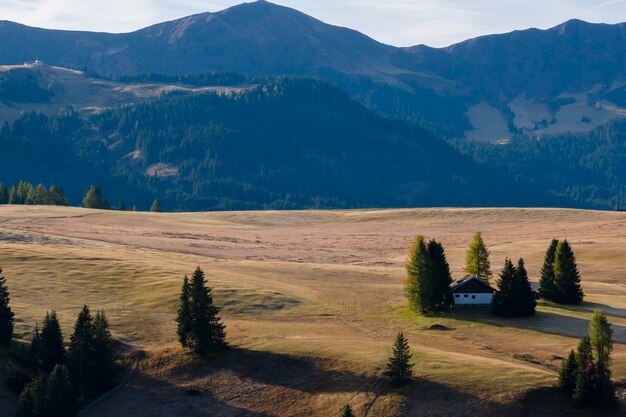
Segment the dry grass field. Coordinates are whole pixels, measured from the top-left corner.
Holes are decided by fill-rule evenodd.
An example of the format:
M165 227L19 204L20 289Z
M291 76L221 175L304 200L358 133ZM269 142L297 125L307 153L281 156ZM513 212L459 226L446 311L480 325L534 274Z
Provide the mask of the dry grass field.
M351 403L358 416L516 416L593 415L573 410L553 388L560 360L585 332L593 309L605 310L615 330L614 379L624 387L626 373L626 213L552 209L440 209L277 212L143 213L49 207L0 206L0 259L11 293L18 339L29 340L34 325L50 308L58 312L67 338L81 305L106 309L115 337L133 349L146 351L139 370L128 386L92 411L90 416L337 416L344 403ZM406 310L402 289L405 253L416 233L442 241L455 278L460 277L466 247L475 231L481 231L490 250L493 269L498 270L505 257L524 258L532 281L537 280L544 253L552 238L568 238L576 254L586 296L583 306L572 308L540 302L536 317L510 320L496 319L483 309L461 309L436 317L415 316ZM174 319L182 276L192 273L196 266L204 268L225 322L231 351L213 362L199 362L177 347ZM417 381L399 390L391 390L381 377L395 334L402 329L408 336L416 363ZM0 391L0 416L8 415L14 398ZM449 330L429 330L432 324L445 325Z

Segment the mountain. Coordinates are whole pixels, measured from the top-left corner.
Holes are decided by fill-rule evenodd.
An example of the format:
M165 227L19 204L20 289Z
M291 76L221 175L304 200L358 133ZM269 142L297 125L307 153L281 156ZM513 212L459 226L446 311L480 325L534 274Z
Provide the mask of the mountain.
M352 100L346 93L321 81L284 79L266 82L254 88L239 92L185 95L171 94L151 102L114 108L84 117L70 110L51 118L41 114L28 113L3 129L0 138L0 178L9 185L23 179L33 183L43 182L63 186L70 200L77 204L89 184L98 184L113 202L120 198L145 209L156 196L168 210L290 208L456 206L531 205L555 204L556 200L543 193L509 181L488 168L479 166L427 131L403 122L385 119Z

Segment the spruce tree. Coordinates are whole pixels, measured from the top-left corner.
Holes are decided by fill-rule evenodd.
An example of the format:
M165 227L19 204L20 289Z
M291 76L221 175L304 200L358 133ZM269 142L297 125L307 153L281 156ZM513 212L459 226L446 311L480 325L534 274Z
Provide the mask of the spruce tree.
M189 339L192 329L193 322L191 314L191 290L188 277L185 274L179 300L179 306L176 319L178 339L182 346L186 348L189 347Z
M450 287L452 280L449 265L447 261L443 245L433 239L428 242L426 250L428 259L427 269L428 275L427 279L431 281L430 285L432 289L429 300L427 300L427 310L433 310L438 311L447 309L454 305L454 299Z
M489 254L490 254L485 245L480 232L476 232L474 235L471 243L467 250L466 255L464 270L468 275L477 276L486 281L492 278L492 273L490 267Z
M340 417L356 417L350 405L346 404L342 409Z
M404 285L404 291L409 303L409 307L414 311L419 312L424 312L427 304L426 300L429 294L428 281L426 277L428 269L428 259L426 245L423 237L418 235L415 239L409 251L405 265L407 272Z
M393 385L399 385L407 382L411 380L413 373L413 369L414 365L410 361L413 355L410 351L407 339L405 337L402 332L398 333L393 346L393 355L389 358L385 374L391 381Z
M52 371L47 379L45 399L44 406L47 417L72 417L76 415L73 390L68 369L65 365L57 364Z
M595 364L594 366L592 347L589 337L584 337L579 344L577 351L576 358L577 367L576 370L576 381L572 398L576 407L583 407L589 404L592 400L594 388L594 381L596 373Z
M227 346L225 339L225 326L221 323L219 315L219 308L213 304L212 289L206 285L204 273L198 266L191 277L190 290L190 302L192 322L191 323L191 331L187 339L189 347L202 356L207 356L215 354L225 350Z
M517 280L515 267L509 258L505 258L504 266L497 281L498 290L494 293L491 304L492 312L494 315L506 317L516 317L515 306L516 301L515 298L516 280Z
M19 396L15 416L18 417L46 417L45 401L47 385L46 376L41 374L25 387Z
M103 309L99 310L94 319L94 342L95 348L94 352L95 372L94 378L96 383L94 389L97 395L104 392L113 384L115 374L115 357L114 342L109 328L109 324Z
M9 200L9 193L7 188L4 184L0 183L0 204L8 204Z
M61 206L68 206L69 202L65 196L62 188L52 184L48 193L49 204Z
M574 254L567 240L563 240L558 243L555 252L555 260L553 266L555 280L556 302L566 304L579 304L583 301L584 295L580 283L580 275L578 271Z
M534 315L537 303L529 281L528 276L523 259L520 258L516 267L516 293L514 301L515 303L515 312L517 316L525 316Z
M109 203L102 195L100 188L90 185L86 192L84 197L82 201L82 207L86 208L101 209L109 209Z
M558 387L563 391L572 398L576 384L577 368L576 356L575 352L571 350L568 356L564 358L560 369L558 383Z
M40 362L42 370L47 373L50 373L57 364L63 364L65 361L65 351L61 329L55 310L50 312L47 312L42 324L40 339Z
M35 327L32 340L29 349L28 359L31 367L38 370L41 366L41 338L39 329L37 323L35 323Z
M150 210L152 212L161 212L161 208L158 199L155 199L152 204Z
M2 275L2 269L0 266L0 346L9 346L12 340L15 320L14 315L10 307L10 295L6 283L6 279Z
M557 239L553 239L545 254L543 265L541 269L540 288L540 294L542 298L554 301L556 297L555 279L553 266L555 259L556 248L559 242Z
M611 353L613 349L613 331L606 315L601 311L595 311L589 326L589 332L590 342L592 346L594 362L596 373L594 387L595 388L594 397L595 402L603 406L603 408L610 409L615 407L616 403L615 387L612 381L612 373L610 369L611 361Z
M70 347L68 353L68 362L72 376L72 383L80 400L94 395L94 380L95 368L97 364L94 359L95 345L95 330L92 317L89 309L85 304L79 314L74 327L74 331L70 338Z

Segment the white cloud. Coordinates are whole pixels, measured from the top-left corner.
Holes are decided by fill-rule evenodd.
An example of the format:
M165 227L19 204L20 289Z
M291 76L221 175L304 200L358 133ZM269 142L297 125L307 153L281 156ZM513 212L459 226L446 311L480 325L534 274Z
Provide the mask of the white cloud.
M581 0L497 0L399 0L275 0L276 3L295 8L327 22L356 29L382 42L403 46L423 43L435 46L443 46L476 36L532 27L547 28L572 18L601 22L614 23L626 20L626 0L599 1ZM11 20L34 26L65 29L122 32L135 30L156 23L206 11L217 11L242 2L237 0L107 0L0 0L0 19Z

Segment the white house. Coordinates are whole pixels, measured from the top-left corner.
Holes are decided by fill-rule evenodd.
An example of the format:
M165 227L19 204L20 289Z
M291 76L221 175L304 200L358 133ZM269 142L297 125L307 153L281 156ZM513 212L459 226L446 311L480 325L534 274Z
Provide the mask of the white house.
M455 305L460 306L487 306L491 304L493 294L496 290L478 276L466 276L463 278L458 280L451 284L451 291L454 297Z

